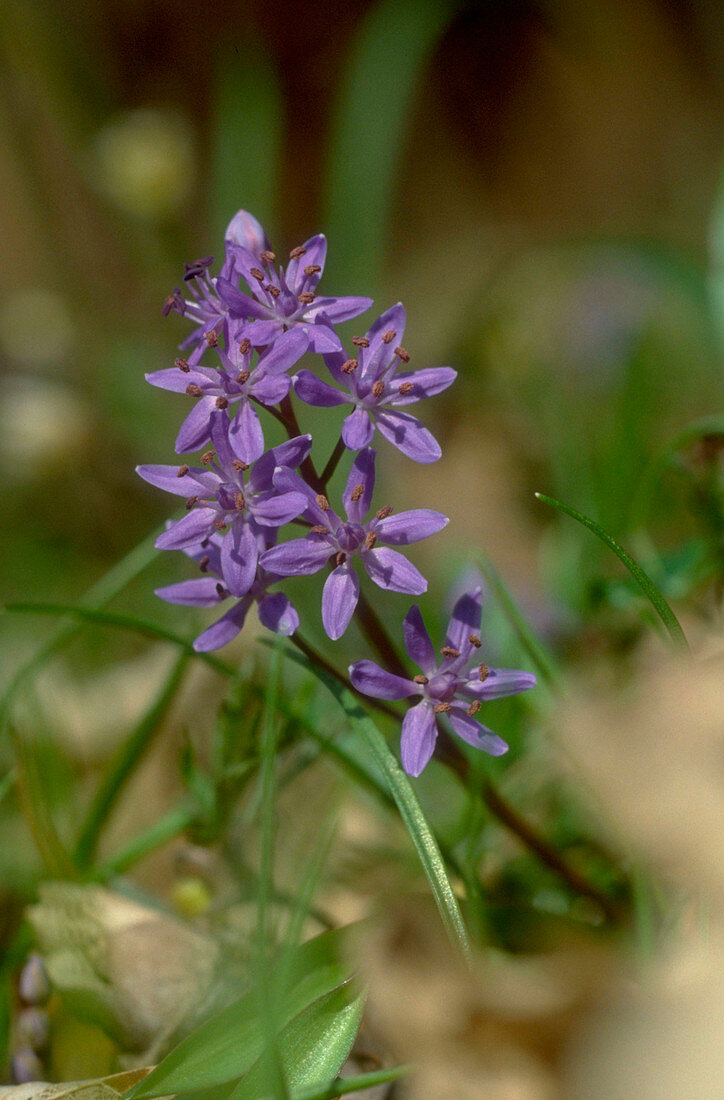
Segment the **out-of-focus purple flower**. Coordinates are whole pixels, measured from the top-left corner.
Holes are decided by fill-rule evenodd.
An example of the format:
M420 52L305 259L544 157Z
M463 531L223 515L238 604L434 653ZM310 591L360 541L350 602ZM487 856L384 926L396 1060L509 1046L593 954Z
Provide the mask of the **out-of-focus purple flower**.
M159 549L182 550L202 543L216 532L224 532L220 552L220 561L223 580L231 595L241 597L249 592L256 576L259 555L258 536L259 527L276 528L299 516L308 506L307 496L297 490L276 489L272 479L276 467L297 467L307 456L311 448L311 435L299 436L267 451L253 466L247 481L244 476L249 467L235 455L230 443L230 423L225 412L217 410L212 417L211 440L215 449L202 456L202 467L176 466L140 466L136 470L143 479L165 490L186 497L187 515L169 526L154 543Z
M451 385L458 374L450 367L431 368L410 372L398 372L398 366L409 361L409 355L402 345L406 318L404 307L399 302L380 316L364 337L356 339L357 355L349 360L342 351L324 355L325 362L335 381L345 387L346 393L320 380L309 370L301 370L293 379L294 389L299 398L311 405L331 407L351 404L354 410L344 419L342 438L349 449L358 450L370 444L376 429L405 455L420 463L431 463L440 458L441 451L435 437L415 418L399 409L425 398L441 393Z
M195 651L204 652L218 649L228 644L236 637L243 627L250 608L256 601L260 621L269 630L285 636L293 634L299 626L298 614L288 598L281 592L271 593L267 590L281 580L258 565L255 577L247 593L238 600L216 621L194 640ZM223 582L221 559L222 538L215 532L201 545L185 548L184 552L199 563L203 576L156 589L156 595L169 603L199 607L216 607L230 598L231 594ZM259 527L256 532L258 550L260 554L276 540L276 529Z
M505 742L477 720L476 715L485 701L518 693L534 687L537 680L532 673L507 669L493 669L480 662L481 588L477 587L459 599L453 610L439 661L417 606L412 607L403 622L405 647L409 657L422 671L411 680L389 673L370 659L356 662L349 666L350 681L357 690L372 697L397 700L419 695L420 701L408 710L402 723L401 756L404 769L411 776L419 776L431 758L438 734L437 722L440 715L446 714L455 733L468 743L494 756L501 755L509 749Z
M427 581L405 556L390 547L407 545L439 532L448 524L448 518L441 513L427 509L412 510L393 515L390 507L381 508L370 520L365 520L371 504L375 477L375 451L365 447L355 458L343 496L347 520L343 520L332 510L326 497L316 494L293 470L281 469L274 473L274 484L278 492L304 492L307 504L303 516L314 525L306 537L289 541L265 552L261 560L262 566L278 575L287 576L307 575L319 572L332 557L334 566L324 585L322 604L322 621L326 632L334 641L342 636L350 622L359 598L359 581L353 565L358 558L368 575L380 588L410 594L421 594L427 590Z
M210 439L211 420L217 410L237 406L230 433L230 441L236 456L248 465L260 457L264 448L263 432L253 401L269 406L278 404L289 392L291 381L286 372L305 353L309 339L299 327L282 334L276 342L262 354L252 369L251 362L254 353L250 340L231 330L228 348L216 347L221 366L215 367L198 365L192 368L189 362L177 358L175 367L147 374L147 381L160 388L186 394L198 400L182 424L175 443L176 453L187 453L197 450Z
M215 292L234 317L245 321L240 331L257 347L273 343L286 329L301 327L308 336L310 348L316 352L329 352L341 349L341 343L332 326L359 315L371 306L372 300L365 297L333 297L317 296L316 291L325 264L327 243L324 235L317 235L291 251L286 268L276 266L276 257L269 247L263 229L246 211L239 211L227 228L226 263L215 284ZM246 283L248 293L239 289L239 278Z

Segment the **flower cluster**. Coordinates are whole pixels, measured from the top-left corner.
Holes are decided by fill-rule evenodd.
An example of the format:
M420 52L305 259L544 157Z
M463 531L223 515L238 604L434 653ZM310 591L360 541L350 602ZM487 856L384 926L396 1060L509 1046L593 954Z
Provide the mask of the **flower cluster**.
M432 508L395 512L391 506L373 507L376 452L370 445L377 433L416 463L432 463L442 456L436 439L418 419L402 409L448 389L457 376L451 367L406 370L411 357L403 345L406 314L400 302L383 312L363 335L352 339L353 355L346 352L334 326L358 316L373 305L369 298L320 296L317 292L326 259L326 239L320 234L291 250L286 266L279 265L262 226L247 211L239 211L226 229L224 259L217 275L212 275L212 256L185 265L184 290L177 286L164 304L163 313L178 312L194 326L173 366L147 375L149 383L193 399L174 442L177 455L203 451L195 464L140 466L137 473L152 485L185 498L185 515L169 524L155 544L161 549L182 551L197 564L201 576L156 590L161 599L188 606L211 607L232 601L223 614L193 642L199 652L227 645L239 632L253 603L264 627L289 636L299 628L299 616L283 591L271 591L288 578L329 570L323 588L321 614L325 633L335 641L344 634L360 602L359 566L380 589L414 595L425 593L428 582L400 549L440 532L449 520ZM474 717L484 700L530 688L536 682L531 674L469 666L479 644L480 592L478 588L457 603L439 664L416 606L404 620L406 650L422 671L410 681L363 659L350 666L351 683L361 693L386 699L420 698L403 719L402 764L411 775L420 774L435 748L438 717L444 714L459 737L496 756L508 747ZM346 407L339 442L320 476L311 460L312 438L300 432L291 393L304 403L329 408ZM329 502L327 484L346 451L354 452L339 514ZM285 426L289 440L267 449L259 409L265 409ZM307 351L321 358L331 382L306 369L293 371ZM279 541L279 531L292 523L303 529L301 537Z

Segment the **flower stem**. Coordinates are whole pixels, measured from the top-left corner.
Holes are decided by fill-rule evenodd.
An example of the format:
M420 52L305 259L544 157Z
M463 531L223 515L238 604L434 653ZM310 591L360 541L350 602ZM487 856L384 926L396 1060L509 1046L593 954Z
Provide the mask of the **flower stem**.
M396 675L408 678L408 674L393 642L375 610L364 594L360 593L359 599L355 613L364 636L376 651L385 666Z
M344 454L347 448L341 436L340 436L330 457L321 475L321 481L326 486L336 470L340 460Z

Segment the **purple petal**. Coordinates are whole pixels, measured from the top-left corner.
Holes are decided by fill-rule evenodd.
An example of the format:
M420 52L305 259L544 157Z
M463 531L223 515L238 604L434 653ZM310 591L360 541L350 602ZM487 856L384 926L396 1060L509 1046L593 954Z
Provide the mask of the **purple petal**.
M376 423L378 431L403 453L418 463L428 464L437 461L441 455L441 448L430 432L415 418L408 414L397 411L381 411L377 412Z
M463 594L454 606L449 622L445 641L445 645L462 653L468 653L472 648L469 638L471 634L479 635L482 612L482 588L477 586L468 593Z
M421 702L408 710L403 720L401 740L401 758L403 767L406 773L413 777L419 776L426 766L433 753L437 737L437 727L432 706L425 702Z
M261 556L260 563L264 569L279 576L311 575L319 571L326 563L332 551L330 543L323 536L311 535L304 538L294 539L268 550Z
M258 549L255 535L250 525L241 519L233 523L230 529L224 537L221 548L221 568L224 581L232 595L239 597L246 594L255 580L258 557Z
M386 403L398 407L410 404L425 398L437 395L447 389L455 380L458 372L448 367L441 367L397 374L388 383L390 389L395 395L387 398ZM399 394L399 387L405 384L412 384L412 390L403 394Z
M320 407L331 407L349 403L349 396L341 392L319 379L310 370L301 370L293 378L294 390L298 397L307 404Z
M427 509L415 509L389 516L377 522L374 529L383 542L396 546L402 546L419 541L437 533L447 526L449 518L441 513Z
M207 576L166 586L155 590L156 595L167 602L187 606L208 607L218 605L220 598L217 587L218 583L217 577Z
M371 448L364 448L356 456L351 469L343 495L343 501L349 521L353 523L362 523L370 508L375 482L375 465L376 451Z
M429 677L435 671L437 664L434 648L424 624L420 610L417 605L413 605L403 621L404 640L406 651L411 660Z
M324 526L331 531L336 529L340 526L341 520L331 508L325 511L319 506L317 493L311 487L306 484L300 476L290 469L283 467L278 467L274 474L273 483L278 492L297 492L303 494L306 500L306 506L303 517L311 523Z
M473 678L466 682L464 691L478 699L493 699L513 695L532 688L536 686L536 676L530 672L508 669L502 669L496 670L490 669L485 680L481 682L479 678Z
M249 483L255 492L273 488L273 478L274 472L277 467L297 468L311 452L312 438L310 434L295 437L275 447L269 449L255 464L249 476Z
M348 296L344 297L319 297L304 313L305 319L314 319L319 323L322 319L334 324L338 324L356 317L367 310L373 303L372 298L356 296Z
M349 666L350 680L357 691L369 696L391 700L399 700L420 693L420 687L413 682L388 672L371 660L360 660Z
M196 639L193 644L193 648L198 652L205 652L218 649L232 641L242 629L248 611L253 601L252 597L247 595L236 603L230 610Z
M159 549L170 550L183 549L198 543L205 539L212 529L212 525L216 515L215 509L202 507L193 510L187 515L170 525L156 540L154 545Z
M307 350L309 339L303 328L295 325L292 329L283 333L275 339L272 347L262 355L257 365L259 370L263 368L265 374L285 372L296 363Z
M341 369L342 365L347 361L348 357L343 349L323 355L325 364L330 372L335 381L350 389L352 385L349 375L346 375Z
M237 458L248 465L256 461L262 454L264 450L264 441L262 427L256 410L249 399L242 399L228 433L229 442Z
M342 430L342 437L345 444L350 450L360 450L369 445L374 435L374 426L369 415L364 408L355 408L353 412L345 418Z
M295 297L304 290L313 291L322 275L326 260L327 244L326 237L321 234L312 237L302 246L305 250L303 255L290 259L285 271L285 281ZM310 266L319 266L322 270L312 276L304 275L304 268Z
M462 739L473 746L493 756L500 756L507 752L509 746L491 730L486 727L454 705L448 713L448 717L455 732Z
M427 589L427 581L417 569L399 552L385 547L376 548L361 555L362 561L368 576L381 588L398 592L417 595L424 593Z
M354 613L359 597L359 580L350 562L346 561L331 572L324 585L322 600L322 622L327 635L333 640L338 640L345 632Z
M291 380L284 372L255 378L249 387L255 399L267 406L272 406L280 403L287 395L291 386Z
M221 299L237 317L248 318L260 318L264 319L268 317L268 312L263 305L241 291L228 279L220 275L216 281L216 289ZM248 335L245 331L246 325L242 331ZM278 330L282 326L277 326Z
M366 334L370 342L369 347L361 350L359 355L361 376L371 383L381 375L395 358L394 349L402 343L406 320L406 313L402 303L398 303L379 316ZM390 331L395 333L394 339L388 343L382 339L383 335Z
M257 256L264 250L270 249L270 245L264 229L253 215L242 209L237 212L228 224L225 234L225 241L241 246Z
M269 630L284 636L291 636L299 628L299 617L294 607L285 595L281 592L271 595L266 595L259 601L258 610L260 622Z
M309 322L299 321L299 327L307 334L309 341L309 347L313 352L321 354L337 351L342 347L340 339L328 325L320 321L315 324L313 320Z
M162 465L143 465L136 467L136 473L148 483L169 492L185 497L189 497L204 491L204 487L189 473L179 477L179 471L183 467Z
M253 515L256 522L265 526L277 527L290 522L297 517L307 508L308 502L304 494L297 492L285 492L267 499L254 501L252 507Z
M258 320L248 321L240 326L237 332L238 338L248 338L255 347L271 345L283 334L284 330L281 322L269 320L265 312Z
M210 422L212 414L216 409L216 399L212 396L207 396L199 399L182 424L175 442L176 453L186 453L196 451L210 439Z
M209 386L211 379L199 371L192 371L184 372L177 368L171 368L145 374L146 381L159 388L174 392L185 393L189 383L199 386L203 389Z
M215 450L219 467L225 472L227 477L232 478L233 462L238 458L231 444L230 438L232 426L227 415L223 410L215 409L211 416L210 431L210 438Z

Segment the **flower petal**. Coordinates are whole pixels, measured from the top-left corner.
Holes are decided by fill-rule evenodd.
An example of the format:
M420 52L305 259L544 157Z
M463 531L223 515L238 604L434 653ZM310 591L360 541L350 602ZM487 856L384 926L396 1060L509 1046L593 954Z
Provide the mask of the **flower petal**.
M239 403L238 409L228 433L229 442L236 457L248 465L256 461L262 454L264 450L264 439L261 423L257 412L249 399L242 399Z
M179 476L179 472L184 467L165 465L141 465L136 468L136 473L145 481L168 492L185 497L189 497L204 491L204 487L189 473Z
M217 587L219 583L217 578L212 576L205 577L188 580L156 589L155 594L160 598L170 603L188 606L206 607L215 606L221 601Z
M168 550L183 549L198 543L205 539L213 529L212 525L216 515L216 509L203 507L194 509L185 516L171 524L156 540L154 546L159 549Z
M210 424L211 416L216 408L216 397L208 396L199 399L182 424L175 442L176 453L186 453L198 450L210 437Z
M252 596L246 595L240 600L223 616L196 639L193 644L193 648L198 652L205 652L218 649L232 641L242 629L248 611L253 601Z
M266 499L256 500L250 505L255 521L263 526L277 527L290 522L297 517L307 508L308 502L304 494L292 491L270 496Z
M418 666L425 675L431 676L437 666L437 661L433 645L424 624L420 610L417 605L413 605L403 621L404 642L406 651L411 660Z
M210 439L216 454L218 465L225 473L227 478L232 478L233 464L237 457L235 450L232 446L230 437L232 425L224 410L215 409L210 419Z
M304 313L304 318L313 320L318 324L323 320L332 324L338 324L356 317L367 310L374 303L371 298L359 296L346 296L342 297L319 297Z
M268 550L261 556L260 563L264 569L279 576L311 575L319 571L326 563L332 551L330 543L323 536L311 535L304 538L294 539Z
M240 209L229 222L225 232L225 241L245 248L257 256L264 250L270 248L269 240L263 228L257 219L247 211Z
M261 356L257 365L257 369L262 369L266 375L273 373L281 373L286 371L294 365L306 351L309 343L309 339L303 328L297 325L277 337L271 347Z
M455 380L458 372L448 367L439 368L429 368L413 372L408 372L397 374L388 383L389 390L393 395L386 398L386 403L398 407L410 404L425 398L439 394L448 388ZM411 385L412 389L402 394L398 393L401 385Z
M266 451L255 464L249 475L249 483L253 490L257 492L272 488L274 471L278 467L289 467L294 469L299 466L310 453L312 444L312 437L308 433L293 438Z
M308 404L319 407L332 407L349 403L349 396L343 393L319 379L310 370L301 370L293 378L294 391L301 400Z
M340 339L331 327L323 321L315 323L313 318L309 322L303 317L298 323L299 327L308 335L309 347L313 352L321 354L337 351L342 347Z
M359 582L357 575L350 562L346 561L331 572L324 585L322 600L322 622L327 635L333 640L339 639L345 632L354 613L359 597Z
M303 246L304 252L301 256L290 259L285 270L285 281L295 297L304 290L313 291L322 275L326 260L327 246L326 237L322 234L318 234L306 241ZM304 268L310 266L319 266L322 270L310 276L305 275Z
M469 592L462 595L455 604L449 622L445 642L446 646L458 651L462 654L467 654L472 648L469 638L471 634L477 635L480 629L482 610L482 589L479 585Z
M221 275L216 279L216 289L221 299L236 317L247 318L266 318L269 314L262 304L252 299L249 295L242 292L227 278Z
M375 468L376 450L366 447L355 456L343 495L343 501L349 521L356 524L362 523L370 508L375 482Z
M349 665L349 673L351 682L357 691L372 697L393 700L399 700L420 693L420 687L413 682L388 672L371 660L361 660Z
M361 559L369 577L381 588L398 592L417 595L424 593L427 589L427 581L417 569L400 552L384 547L376 548L361 555Z
M401 344L404 334L406 319L406 312L402 303L397 303L380 315L366 334L370 346L359 351L359 372L365 381L371 383L382 375L395 358L394 349ZM389 332L395 333L391 341L382 338Z
M304 482L300 475L285 467L278 467L274 474L273 483L278 492L297 492L303 494L306 500L306 507L303 515L310 523L323 526L331 531L335 530L340 526L341 520L331 508L325 511L319 506L317 493Z
M448 717L455 732L462 739L473 746L493 756L499 756L505 754L510 746L491 730L454 705L448 713Z
M513 695L532 688L536 686L536 677L533 673L510 669L490 669L485 680L481 682L479 678L472 678L465 683L463 691L478 699L494 699Z
M345 444L350 450L360 450L369 445L374 435L374 426L368 413L365 409L358 407L345 418L342 429L342 437Z
M221 548L221 567L224 582L233 596L239 597L246 594L255 580L258 557L258 549L255 535L250 525L242 519L232 522L231 528L224 537Z
M249 390L257 401L267 406L272 406L280 403L287 395L291 386L291 379L284 372L255 378L249 385Z
M299 628L299 617L294 607L283 593L266 594L259 602L258 608L259 620L269 630L284 636L291 636Z
M383 542L396 546L403 546L419 541L437 533L447 526L449 519L444 514L428 509L415 509L391 515L376 522L374 529Z
M211 381L209 377L200 371L182 371L177 368L171 368L145 374L145 378L150 384L168 391L185 393L189 384L193 384L205 389L210 385Z
M409 709L403 720L401 739L401 758L403 767L406 773L413 777L419 776L426 766L433 753L437 737L437 727L432 706L424 701Z
M408 414L393 410L387 411L379 410L376 416L376 424L378 431L403 453L415 461L426 465L436 461L441 457L441 448L430 432L415 418Z

